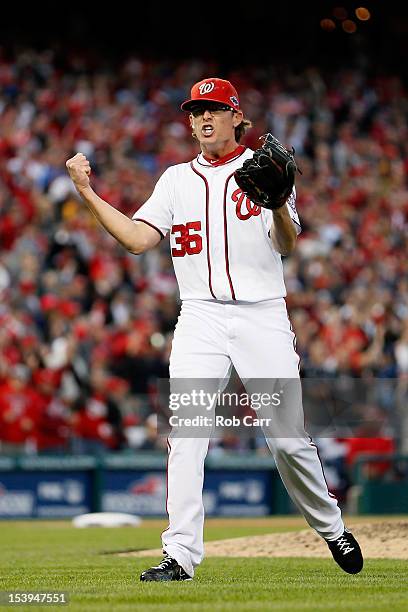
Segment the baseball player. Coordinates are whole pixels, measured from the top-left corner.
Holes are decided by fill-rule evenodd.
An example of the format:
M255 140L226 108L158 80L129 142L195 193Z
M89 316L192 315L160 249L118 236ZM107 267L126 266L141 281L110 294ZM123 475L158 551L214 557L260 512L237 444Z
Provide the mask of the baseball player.
M267 380L299 381L299 359L294 347L295 337L288 319L281 256L291 254L301 228L295 205L294 175L296 168L293 156L272 137L256 153L239 143L249 123L243 116L237 91L230 82L219 78L207 78L195 84L181 108L188 113L193 135L202 150L194 160L167 168L159 179L151 196L131 220L101 198L90 187L90 165L83 153L78 153L65 164L80 195L102 226L131 253L140 254L154 247L169 233L171 254L182 300L181 312L175 330L170 359L170 380L203 379L226 382L233 365L242 381ZM301 401L295 393L287 404L287 414L296 421L293 432L265 431L267 442L288 493L309 524L327 543L336 562L348 573L358 573L363 568L363 557L357 541L345 527L336 499L329 493L315 445L304 430ZM169 526L162 535L164 557L160 563L142 573L141 581L191 580L204 555L203 544L204 511L202 497L204 463L209 443L209 434L198 437L169 436L168 449L168 485L167 506Z

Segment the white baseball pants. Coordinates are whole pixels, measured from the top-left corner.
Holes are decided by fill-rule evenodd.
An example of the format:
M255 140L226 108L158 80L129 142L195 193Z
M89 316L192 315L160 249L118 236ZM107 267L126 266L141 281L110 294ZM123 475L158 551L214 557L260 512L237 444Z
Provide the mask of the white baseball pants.
M233 364L244 385L247 379L278 379L299 379L298 358L294 346L295 337L288 318L284 298L254 303L189 300L184 301L175 331L170 360L170 379L212 379L227 382ZM202 495L205 458L208 450L210 431L199 438L169 436L167 511L169 515L169 526L162 534L163 549L180 564L190 576L194 576L194 569L204 558L203 534L204 514ZM300 392L298 397L294 396L287 412L293 422L294 435L286 434L286 424L283 429L285 438L265 433L267 442L288 493L311 527L323 538L334 539L343 534L344 526L336 499L329 493L316 447L303 429L303 409Z

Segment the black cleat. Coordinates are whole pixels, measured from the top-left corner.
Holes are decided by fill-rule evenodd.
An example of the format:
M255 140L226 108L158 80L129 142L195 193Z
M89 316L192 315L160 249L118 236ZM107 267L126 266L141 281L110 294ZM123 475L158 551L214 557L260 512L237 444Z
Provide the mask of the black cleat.
M341 536L335 540L326 540L326 541L336 563L346 572L352 574L357 574L363 569L363 558L360 546L352 534L346 528Z
M192 579L177 562L177 561L166 554L158 566L154 566L143 572L140 577L140 581L181 581L192 580Z

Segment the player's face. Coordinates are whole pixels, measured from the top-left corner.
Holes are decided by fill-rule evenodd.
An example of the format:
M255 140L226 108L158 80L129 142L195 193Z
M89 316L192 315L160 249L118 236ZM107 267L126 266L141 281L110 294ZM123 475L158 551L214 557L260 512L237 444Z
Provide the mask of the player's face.
M225 149L233 150L236 146L235 135L235 127L239 125L243 119L243 115L241 111L235 111L223 105L199 106L190 113L190 123L194 133L202 148L203 152L216 153L222 155L231 152Z

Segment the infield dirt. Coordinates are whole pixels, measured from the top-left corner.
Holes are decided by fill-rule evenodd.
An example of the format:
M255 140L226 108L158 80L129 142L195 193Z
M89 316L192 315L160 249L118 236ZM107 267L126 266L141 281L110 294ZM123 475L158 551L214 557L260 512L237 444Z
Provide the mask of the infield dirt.
M331 553L320 537L310 529L301 529L303 530L233 538L206 542L206 557L330 557ZM408 559L408 520L367 520L363 522L350 520L347 525L359 541L365 558L390 559ZM161 549L155 549L121 553L119 555L140 557L151 556L161 556Z

